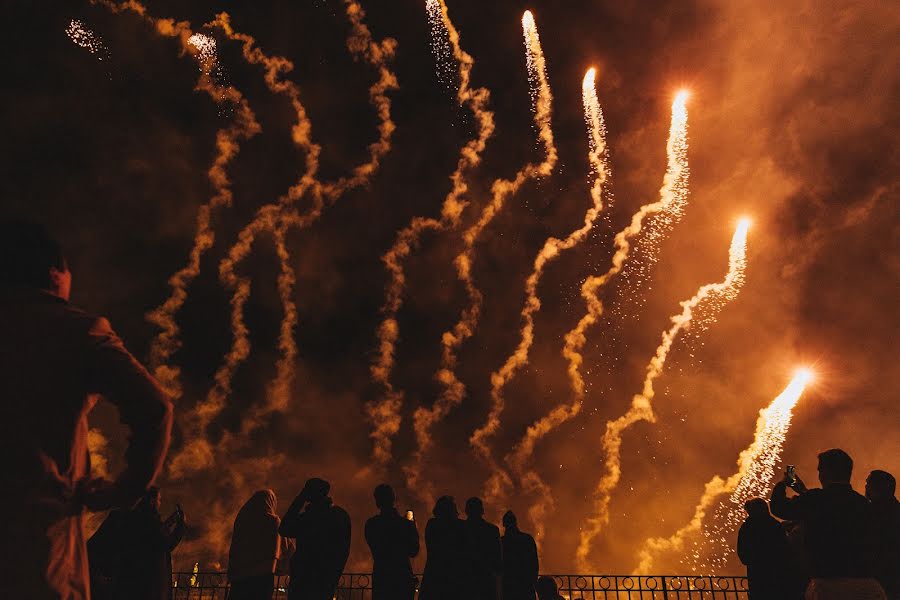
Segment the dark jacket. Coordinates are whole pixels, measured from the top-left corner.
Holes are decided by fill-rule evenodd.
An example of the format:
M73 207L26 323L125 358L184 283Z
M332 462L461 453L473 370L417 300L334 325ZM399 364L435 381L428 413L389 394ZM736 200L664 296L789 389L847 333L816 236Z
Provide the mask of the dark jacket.
M172 596L172 552L182 539L185 531L184 522L173 518L162 521L158 512L153 508L140 505L132 510L112 511L89 542L92 562L101 563L103 574L110 578L112 583L112 598L119 600L169 600Z
M539 572L538 554L535 542L532 536L513 527L508 527L502 539L502 556L503 560L502 581L503 600L535 600L535 585Z
M442 517L429 519L425 532L427 556L422 585L419 594L419 600L459 600L467 597L464 592L464 587L467 580L466 542L463 527L463 521L457 518L446 518Z
M168 446L172 417L172 403L146 370L130 355L105 319L92 317L52 294L29 288L0 288L0 381L3 387L0 415L0 487L4 492L0 510L6 517L0 544L3 566L0 576L5 597L14 598L79 600L88 597L88 565L83 528L84 509L80 489L90 476L87 417L100 395L117 405L122 422L132 431L126 455L127 467L118 481L119 489L136 500L156 477Z
M900 599L900 504L896 498L891 498L883 502L871 503L875 528L873 572L879 582L885 590L889 599L894 600Z
M469 517L464 523L467 545L466 552L469 564L469 572L468 589L465 597L474 600L496 600L499 580L502 569L502 549L499 528L481 518L473 518Z
M349 554L351 527L349 515L344 509L332 505L330 500L307 505L301 513L302 503L295 501L282 520L279 531L282 536L296 539L296 550L290 562L291 575L289 589L289 600L332 600Z
M373 558L373 600L412 600L415 590L415 582L410 560L418 554L420 546L419 535L415 522L408 520L400 515L396 510L371 517L365 524L365 537Z
M849 484L831 484L822 489L811 489L792 498L787 497L785 484L781 482L774 487L770 504L772 513L779 518L800 522L803 532L805 549L809 559L812 578L858 578L871 576L871 570L873 525L870 505L866 498L854 491Z
M781 523L771 516L749 516L742 525L738 533L737 552L742 563L746 566L751 600L775 600L787 598L790 590L789 555L787 538Z

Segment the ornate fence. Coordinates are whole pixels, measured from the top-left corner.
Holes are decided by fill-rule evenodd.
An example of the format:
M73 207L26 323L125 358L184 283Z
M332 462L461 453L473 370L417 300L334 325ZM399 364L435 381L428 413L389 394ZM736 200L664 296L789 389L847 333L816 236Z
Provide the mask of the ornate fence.
M692 576L670 575L641 576L601 575L551 575L557 582L561 596L569 600L748 600L748 584L746 577L730 576ZM225 574L218 572L203 572L195 573L183 572L174 574L174 600L228 600L228 582ZM347 573L342 576L335 596L335 600L371 600L372 584L371 573ZM275 600L286 600L288 577L279 575L276 579Z

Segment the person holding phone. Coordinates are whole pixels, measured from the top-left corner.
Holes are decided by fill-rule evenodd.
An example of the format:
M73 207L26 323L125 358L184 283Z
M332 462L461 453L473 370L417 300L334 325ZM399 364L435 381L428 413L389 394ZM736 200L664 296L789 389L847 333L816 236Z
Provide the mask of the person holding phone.
M818 454L818 473L822 488L809 489L791 468L786 472L785 477L774 488L770 503L772 513L782 519L800 522L804 538L804 548L809 560L812 577L805 593L808 600L823 600L851 598L884 598L884 592L871 573L874 534L871 510L865 497L853 490L850 483L853 461L845 451L834 448ZM788 486L797 493L792 498L787 495Z
M395 506L395 493L389 484L380 484L374 490L374 501L380 513L367 520L365 527L365 537L373 558L373 600L412 600L415 594L416 582L412 569L410 559L418 555L420 548L419 535L412 510L407 510L405 518L399 514Z

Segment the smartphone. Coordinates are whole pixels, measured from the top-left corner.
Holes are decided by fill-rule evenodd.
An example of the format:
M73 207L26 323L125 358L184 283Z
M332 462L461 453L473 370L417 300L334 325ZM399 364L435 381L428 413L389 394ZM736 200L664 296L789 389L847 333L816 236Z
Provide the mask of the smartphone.
M797 481L797 477L795 471L795 465L787 465L786 473L790 481L790 486L795 485Z
M414 521L414 514L412 510L407 510L406 513L406 519L410 521Z

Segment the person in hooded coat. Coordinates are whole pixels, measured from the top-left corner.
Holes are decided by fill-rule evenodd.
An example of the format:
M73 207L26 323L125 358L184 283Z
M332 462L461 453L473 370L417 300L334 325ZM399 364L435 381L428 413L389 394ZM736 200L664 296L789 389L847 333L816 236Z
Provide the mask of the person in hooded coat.
M329 496L330 484L322 479L314 478L307 481L302 491L295 499L282 520L279 531L282 536L296 539L296 550L290 562L290 581L288 593L289 600L332 600L349 554L351 527L349 515L343 508L335 506Z
M276 514L277 498L271 489L257 491L245 504L238 513L235 519L229 554L228 576L231 586L229 600L271 600L273 594L275 579L275 572L281 549L281 538L279 534L280 520Z
M505 531L502 540L502 558L503 562L502 577L502 600L535 600L535 584L539 575L539 564L536 544L532 536L519 530L516 515L511 511L507 511L503 516L502 521Z
M466 540L463 521L459 519L458 511L453 496L443 496L437 500L433 510L433 516L426 525L425 538L427 556L422 583L419 594L419 600L458 600L465 597L465 584L469 577L466 558Z

